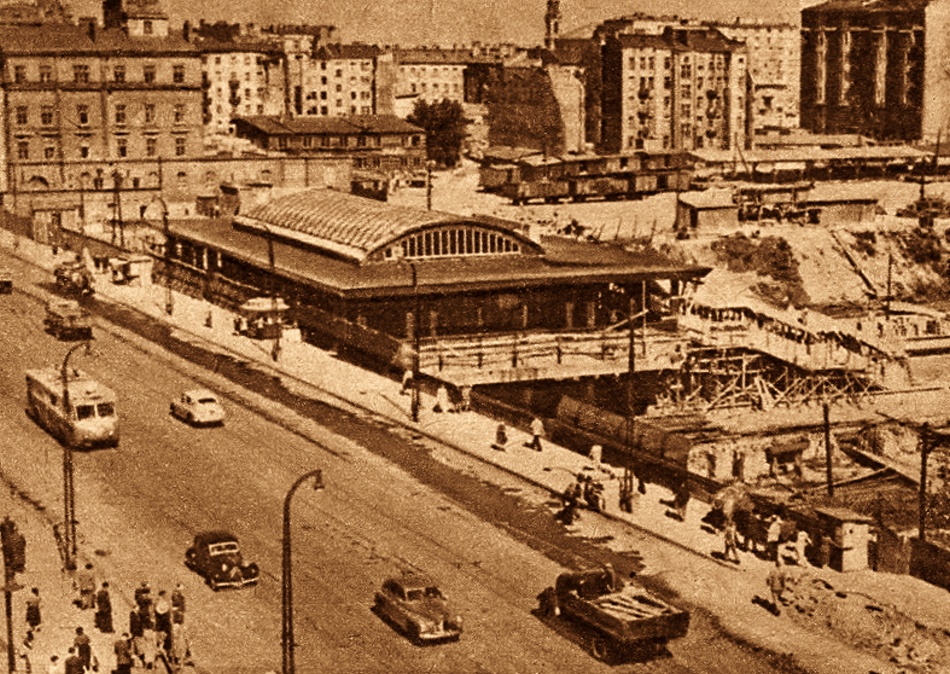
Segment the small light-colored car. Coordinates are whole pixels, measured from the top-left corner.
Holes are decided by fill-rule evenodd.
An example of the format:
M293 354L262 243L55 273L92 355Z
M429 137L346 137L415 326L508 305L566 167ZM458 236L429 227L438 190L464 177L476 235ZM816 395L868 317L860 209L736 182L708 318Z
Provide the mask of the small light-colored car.
M187 550L185 556L185 566L202 576L210 587L216 591L222 588L238 588L258 583L260 572L257 564L244 562L237 538L228 532L219 530L202 532L196 535L192 544Z
M373 611L397 627L416 643L427 643L459 639L462 631L462 618L450 608L446 599L436 584L430 579L418 574L408 574L387 579L383 584L381 590L376 593Z
M215 393L205 389L184 390L181 396L170 404L170 413L175 417L195 426L202 426L223 425L225 417L225 411Z

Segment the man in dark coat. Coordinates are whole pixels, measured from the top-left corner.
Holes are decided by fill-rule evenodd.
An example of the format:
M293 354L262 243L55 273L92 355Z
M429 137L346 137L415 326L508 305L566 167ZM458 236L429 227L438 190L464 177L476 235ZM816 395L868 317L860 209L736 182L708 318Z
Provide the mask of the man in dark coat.
M68 655L64 662L64 668L65 674L84 674L84 670L83 663L80 657L77 655L75 647L70 647L68 650Z
M114 644L114 650L116 661L115 674L130 674L133 662L132 649L130 642L130 638L128 633L124 633Z
M96 606L95 623L99 630L104 633L110 633L114 632L113 625L111 598L109 591L109 583L104 581L96 596Z
M92 668L92 658L91 641L88 635L84 631L83 627L80 626L76 628L76 635L73 646L84 670L88 670Z

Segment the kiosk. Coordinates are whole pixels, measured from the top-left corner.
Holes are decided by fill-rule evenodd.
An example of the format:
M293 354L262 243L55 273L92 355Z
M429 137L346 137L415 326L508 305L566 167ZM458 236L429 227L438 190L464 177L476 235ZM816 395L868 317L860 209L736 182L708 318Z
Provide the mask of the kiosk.
M255 297L244 302L238 309L240 325L238 332L254 339L275 339L279 337L284 327L286 313L290 307L281 297Z

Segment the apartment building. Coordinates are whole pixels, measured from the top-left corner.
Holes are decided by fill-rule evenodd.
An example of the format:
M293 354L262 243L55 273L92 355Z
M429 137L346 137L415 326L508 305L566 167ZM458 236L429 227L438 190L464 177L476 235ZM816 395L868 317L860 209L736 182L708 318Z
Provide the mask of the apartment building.
M202 145L201 63L197 50L180 35L170 35L167 18L154 2L117 2L109 0L103 4L104 27L98 26L94 19L84 20L81 26L64 23L34 25L0 26L0 42L3 46L2 81L4 103L0 111L0 122L3 126L2 190L74 187L84 182L93 187L103 181L103 170L73 175L72 167L99 162L104 166L135 159L184 158L199 155ZM157 169L146 174L125 176L135 186L160 181Z
M950 70L947 66L950 49L950 0L832 0L802 10L801 118L803 127L817 133L856 133L883 140L933 140L950 126Z
M461 103L465 101L466 67L473 58L471 50L460 49L419 48L421 49L400 49L395 52L396 82L396 97L413 97L430 103L443 100L449 100Z
M375 93L374 89L376 60L381 50L374 46L361 44L326 44L317 46L311 54L288 59L287 80L291 95L291 113L296 116L319 117L350 115L370 115L375 113Z
M730 39L711 27L668 27L660 34L636 33L607 36L603 47L602 148L608 152L620 152L637 149L656 150L683 150L743 147L746 142L746 106L747 50L744 43Z

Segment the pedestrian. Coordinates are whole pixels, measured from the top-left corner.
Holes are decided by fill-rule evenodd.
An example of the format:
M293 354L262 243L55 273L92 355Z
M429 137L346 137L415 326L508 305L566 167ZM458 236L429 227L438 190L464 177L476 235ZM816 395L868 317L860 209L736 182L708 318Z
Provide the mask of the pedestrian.
M84 567L77 573L76 585L79 592L79 608L84 610L94 608L95 599L95 595L97 584L94 569L92 563L86 563Z
M141 586L135 590L135 598L140 622L143 628L149 628L153 627L153 601L150 587L147 581L142 581Z
M185 607L186 605L184 593L184 589L181 583L178 583L171 596L172 614L172 620L173 624L182 624L184 621Z
M766 541L767 552L770 560L774 561L779 559L779 546L782 528L782 521L778 515L773 515L770 520L770 523L767 530Z
M88 635L84 631L83 627L80 626L75 629L76 634L73 645L77 655L82 665L83 670L88 670L92 669L92 658L91 641Z
M162 647L167 649L168 642L171 632L171 604L169 601L165 590L160 590L154 608L154 612L155 616L154 625L158 642Z
M64 674L84 674L83 662L77 653L75 647L69 647L67 656L64 663Z
M54 654L50 656L50 662L47 668L47 674L65 674L64 663L60 662L59 656Z
M737 541L738 535L735 521L730 517L725 520L723 534L724 532L724 557L725 561L731 561L737 564L740 564L737 547Z
M508 441L506 425L503 423L499 423L496 428L495 442L492 444L492 448L499 451L505 451Z
M560 609L556 591L554 587L548 585L537 597L539 604L539 609L542 617L555 617L560 615Z
M796 534L793 547L795 560L796 564L801 565L807 561L806 553L808 548L812 543L811 537L809 536L808 532L803 529L799 529Z
M121 637L115 641L113 648L116 662L115 670L115 674L130 674L132 668L133 662L132 648L130 642L130 637L129 633L123 633Z
M471 398L472 390L471 386L467 384L463 384L460 388L460 403L457 409L459 411L470 411L471 407Z
M191 664L191 658L190 643L184 623L173 623L170 655L173 662L178 665L184 665Z
M539 452L542 451L541 438L545 432L544 426L542 420L538 417L534 417L530 425L530 430L532 437L532 441L526 446Z
M139 649L140 655L143 665L146 669L150 669L154 668L155 663L157 656L157 640L155 631L149 627L142 629L142 636L139 640Z
M132 652L135 657L142 658L143 650L142 640L143 641L144 630L138 609L135 608L130 611L129 618L129 632L131 643Z
M401 384L400 395L407 395L410 393L413 386L414 379L412 370L406 369L403 373Z
M443 383L440 383L437 389L436 396L436 401L432 411L439 413L452 411L447 389Z
M780 558L776 558L775 565L770 571L766 580L768 588L770 592L773 611L776 615L780 614L781 610L780 606L782 601L786 585L786 575Z
M26 600L26 604L25 619L30 632L38 632L41 625L41 602L38 587L33 587L30 594Z
M103 581L100 589L96 596L96 606L95 623L97 628L104 633L110 633L114 632L113 625L111 599L108 581Z
M690 491L688 486L685 482L680 484L674 496L674 509L676 517L681 521L685 521L689 502L691 499Z

